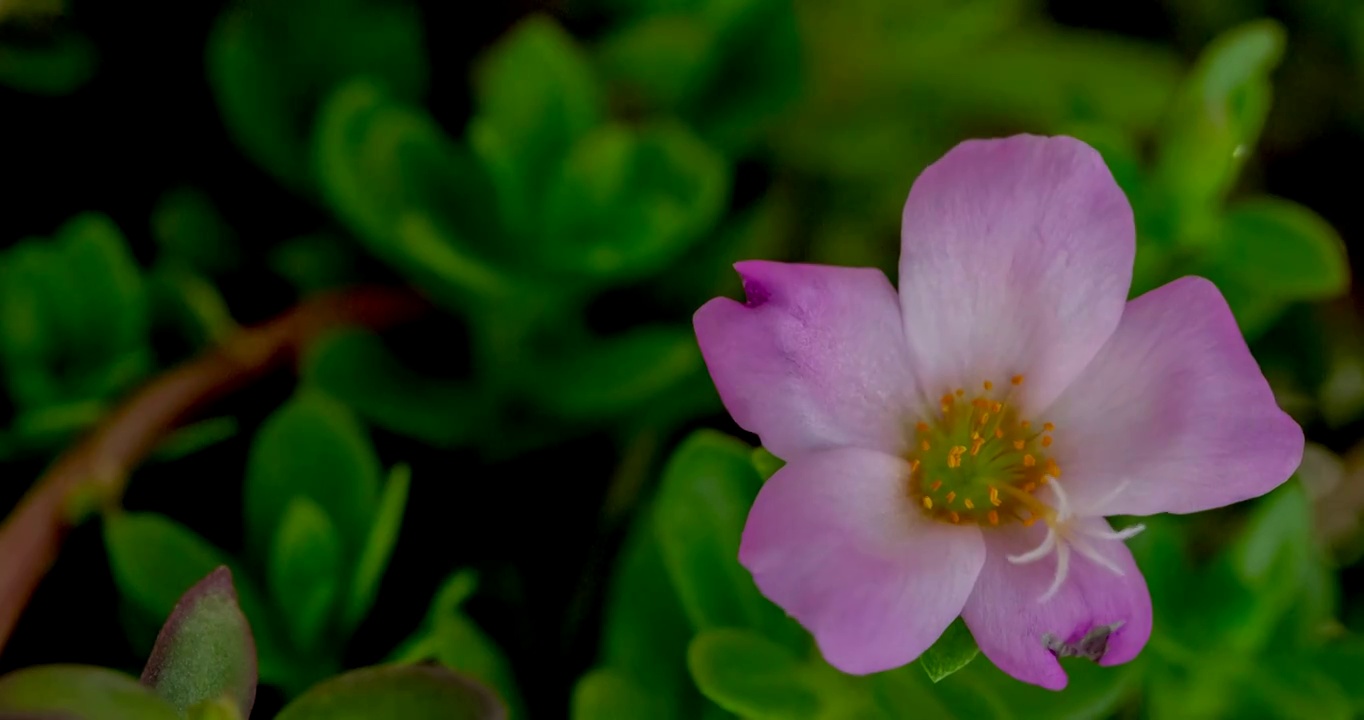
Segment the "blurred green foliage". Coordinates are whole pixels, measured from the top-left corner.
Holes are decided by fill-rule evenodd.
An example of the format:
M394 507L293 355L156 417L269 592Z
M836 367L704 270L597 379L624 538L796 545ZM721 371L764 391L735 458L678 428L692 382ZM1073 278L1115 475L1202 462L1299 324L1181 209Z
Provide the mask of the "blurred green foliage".
M423 337L421 351L359 327L318 338L298 360L300 387L267 417L209 417L164 439L153 458L175 470L241 437L241 511L227 538L158 511L103 508L103 540L129 641L144 655L185 591L225 564L258 653L260 681L294 701L281 718L359 717L383 707L412 716L477 695L418 664L445 666L492 688L513 717L660 718L916 718L1351 717L1364 713L1364 599L1342 579L1364 537L1363 464L1334 457L1355 444L1364 410L1364 322L1349 300L1351 270L1340 233L1308 203L1266 193L1264 154L1323 123L1309 69L1325 67L1350 123L1364 129L1364 10L1342 0L1306 0L1266 20L1266 2L1166 2L1176 35L1162 43L1064 25L1035 0L578 0L520 18L469 49L469 67L441 65L454 33L430 3L235 0L214 17L200 57L218 119L238 149L307 219L255 238L231 183L168 184L136 223L70 206L48 237L6 237L0 253L0 375L5 403L0 459L45 462L154 373L233 336L243 300L283 284L299 298L363 282L406 282L431 300L451 337ZM1067 658L1070 686L1059 694L1016 683L983 659L960 622L912 667L852 678L824 664L807 633L760 594L736 557L748 506L782 461L716 429L692 430L723 417L687 320L707 298L740 293L731 263L749 257L896 268L899 210L913 177L961 138L1022 132L1073 134L1098 148L1134 206L1139 237L1134 295L1189 273L1217 282L1283 403L1321 442L1336 479L1315 485L1312 471L1249 507L1190 518L1154 518L1132 544L1157 606L1154 637L1137 661L1115 669ZM102 70L89 27L31 21L61 8L0 0L0 85L14 97L80 95ZM118 696L111 718L177 716L156 694L111 671L71 667L31 669L0 678L0 711L77 709ZM565 512L594 539L536 538L585 560L544 580L506 571L503 548ZM442 578L423 619L400 617L397 632L366 639L405 551ZM405 547L423 488L451 506L441 513L470 547ZM602 609L540 619L533 595L577 572L585 601ZM569 483L601 512L554 507L545 485ZM204 695L189 716L234 719L237 708ZM479 601L518 619L483 626ZM386 656L394 666L341 673ZM558 645L546 625L568 624ZM616 454L592 455L603 437ZM61 693L75 705L41 705Z

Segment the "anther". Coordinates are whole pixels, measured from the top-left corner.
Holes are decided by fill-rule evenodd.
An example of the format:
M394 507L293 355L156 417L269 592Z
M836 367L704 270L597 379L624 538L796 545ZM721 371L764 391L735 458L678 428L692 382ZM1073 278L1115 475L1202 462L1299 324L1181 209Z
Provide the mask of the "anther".
M925 422L917 422L916 430L921 433L926 433L930 431L930 426Z
M993 383L987 380L983 382L984 390L989 391L993 389Z
M1043 426L1043 432L1052 432L1055 428L1054 424L1050 422L1046 422Z
M1014 375L1011 379L1011 383L1016 386L1022 384L1024 380L1024 376L1020 374Z
M922 499L923 508L928 509L932 509L933 505L932 497L924 496Z
M959 514L955 511L949 511L949 517L952 523L960 523L960 518Z
M1042 447L1049 447L1052 443L1052 436L1043 436L1041 443Z
M1023 465L1026 467L1032 467L1036 465L1036 460L1034 456L1030 454L1025 454L1023 457Z
M955 491L949 491L946 496L946 500L949 505L955 501L956 495Z
M964 499L964 504L967 509L974 509L975 506L973 500L969 498Z
M990 510L987 515L989 521L991 525L999 525L999 516L998 511Z

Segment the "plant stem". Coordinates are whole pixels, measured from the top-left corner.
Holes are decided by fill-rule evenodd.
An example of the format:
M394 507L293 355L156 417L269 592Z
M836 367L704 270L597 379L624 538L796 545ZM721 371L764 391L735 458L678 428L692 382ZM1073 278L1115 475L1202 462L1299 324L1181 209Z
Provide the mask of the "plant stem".
M426 310L428 304L408 290L364 287L315 296L268 322L236 332L217 347L151 380L103 418L92 432L58 458L34 484L0 527L0 652L5 645L29 599L56 560L67 532L83 518L78 509L87 509L93 499L103 506L119 503L129 474L171 430L208 404L250 384L282 366L294 363L314 339L337 327L357 325L378 329L410 320Z

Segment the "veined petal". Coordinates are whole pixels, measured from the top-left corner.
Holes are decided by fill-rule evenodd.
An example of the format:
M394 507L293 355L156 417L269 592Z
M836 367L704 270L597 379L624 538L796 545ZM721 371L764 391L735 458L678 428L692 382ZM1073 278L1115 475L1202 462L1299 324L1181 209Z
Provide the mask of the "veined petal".
M998 667L1019 680L1055 690L1065 688L1067 678L1057 659L1058 654L1087 656L1103 665L1117 665L1135 658L1149 638L1152 625L1151 599L1144 580L1127 547L1121 542L1096 542L1083 548L1067 550L1068 562L1063 581L1052 595L1047 594L1056 578L1058 555L1035 562L1013 563L1007 558L1022 556L1042 543L1048 529L1040 523L1030 527L1013 527L983 533L987 550L987 559L962 615L983 653ZM1113 530L1102 518L1076 518L1071 523L1078 535L1093 537ZM1089 555L1101 552L1104 563L1095 562ZM1119 576L1106 563L1122 571Z
M1132 209L1096 150L1073 138L1020 135L1004 139L966 141L925 170L914 183L904 207L899 287L908 342L917 377L930 399L957 386L970 387L984 379L999 382L1019 374L1028 377L1022 391L1027 407L1045 408L1087 364L1118 324L1130 285L1135 249L1135 230Z
M1277 406L1271 389L1250 352L1222 295L1209 280L1188 276L1151 291L1129 303L1117 331L1097 357L1047 414L1056 424L1055 452L1076 506L1088 514L1137 515L1198 512L1262 495L1287 480L1301 461L1304 444L1302 428Z
M846 448L800 455L781 469L764 485L751 510L741 543L740 562L751 571L760 591L811 631L828 663L848 673L865 674L901 666L919 657L960 613L984 560L985 548L979 528L932 522L913 505L907 486L909 466L901 459L874 451Z
M882 272L873 269L747 261L736 264L749 299L742 304L726 298L714 298L695 313L694 324L701 351L723 403L740 426L758 435L767 449L787 461L800 452L852 445L896 454L909 439L907 415L914 395L897 298L893 288Z

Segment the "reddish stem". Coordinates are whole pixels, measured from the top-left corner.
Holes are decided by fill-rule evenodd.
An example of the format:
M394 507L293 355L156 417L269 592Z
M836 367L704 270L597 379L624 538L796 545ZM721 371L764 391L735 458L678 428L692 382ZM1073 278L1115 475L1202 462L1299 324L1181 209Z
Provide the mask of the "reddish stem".
M209 403L246 386L287 363L293 363L313 340L332 329L353 325L381 329L413 318L426 309L426 303L409 291L384 288L359 288L316 296L262 325L243 329L216 348L153 379L104 418L92 432L57 459L27 492L0 528L0 652L5 645L29 599L56 560L67 532L79 520L72 500L98 498L109 504L120 500L129 474L173 428Z

